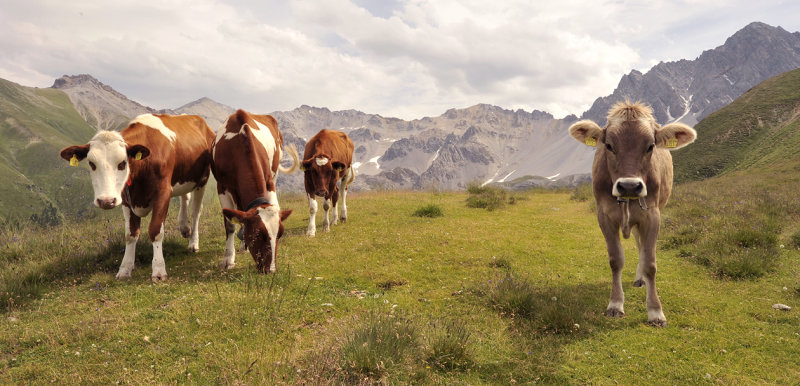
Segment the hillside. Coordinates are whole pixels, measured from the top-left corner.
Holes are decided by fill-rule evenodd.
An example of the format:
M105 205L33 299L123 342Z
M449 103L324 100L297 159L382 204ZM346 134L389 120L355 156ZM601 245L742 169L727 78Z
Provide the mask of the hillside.
M677 181L698 180L736 171L780 168L788 170L797 170L800 165L800 68L776 76L763 82L750 90L727 106L715 112L695 126L699 136L694 144L674 153L675 173Z
M238 252L236 268L222 273L217 265L225 245L217 200L203 208L199 253L189 253L176 228L176 208L170 211L164 246L169 281L154 286L150 280L151 244L140 241L132 279L123 282L114 279L124 246L121 219L71 223L41 234L35 229L0 234L0 306L5 307L0 326L0 384L82 383L313 384L654 384L791 384L800 377L800 313L800 249L781 249L772 272L753 280L716 280L714 271L685 258L679 249L658 249L658 288L669 324L664 330L646 326L645 290L632 287L636 268L634 240L622 240L629 262L623 272L626 317L604 318L611 280L603 239L588 203L571 200L568 192L528 192L517 196L516 204L490 212L466 207L467 193L375 192L349 194L349 221L310 240L303 235L307 220L306 200L301 196L281 196L282 208L293 209L279 246L277 274L257 275L249 252ZM429 203L442 209L443 217L421 218L411 214ZM775 302L795 307L789 313L772 309ZM671 203L667 208L672 226L677 216ZM675 193L686 198L683 185Z
M84 214L91 199L91 188L86 170L70 168L57 154L65 146L78 143L85 143L95 132L78 114L65 93L57 90L25 87L0 79L0 168L0 201L0 224L13 224L32 219L41 224L60 223L65 213L76 215Z

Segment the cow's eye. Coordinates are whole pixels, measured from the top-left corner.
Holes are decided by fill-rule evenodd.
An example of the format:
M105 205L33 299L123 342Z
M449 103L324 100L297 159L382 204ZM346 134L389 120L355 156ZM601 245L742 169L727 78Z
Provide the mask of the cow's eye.
M605 146L607 150L613 153L614 152L613 148L610 144L606 143Z
M118 163L118 170L123 171L121 170L125 170L126 165L126 161L122 161L119 165Z
M93 171L96 170L96 165L92 162L90 160L89 164L90 166Z
M649 146L647 150L648 153L652 152L654 149L654 144L653 144L649 145Z

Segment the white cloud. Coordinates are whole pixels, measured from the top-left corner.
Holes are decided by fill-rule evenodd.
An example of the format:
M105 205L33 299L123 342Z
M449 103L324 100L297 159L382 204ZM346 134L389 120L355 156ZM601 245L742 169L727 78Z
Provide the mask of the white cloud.
M766 2L758 7L745 2L669 1L643 2L562 0L556 1L511 1L399 0L395 1L341 0L283 2L238 0L81 1L31 0L5 6L0 18L0 77L31 86L48 86L62 74L90 73L134 100L158 108L173 108L203 96L234 106L260 112L289 109L305 104L411 118L440 114L448 108L489 102L506 108L542 109L559 116L585 111L596 97L610 94L622 75L634 68L644 70L661 60L692 59L701 51L724 43L724 38L755 19L796 31L800 22L783 15L796 14L796 5Z

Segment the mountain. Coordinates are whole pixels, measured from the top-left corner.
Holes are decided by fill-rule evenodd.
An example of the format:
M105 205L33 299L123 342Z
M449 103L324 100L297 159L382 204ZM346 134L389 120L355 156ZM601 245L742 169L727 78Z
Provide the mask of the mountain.
M597 99L592 106L582 117L604 124L607 112L613 103L626 99L643 101L651 105L658 123L678 121L693 125L720 108L724 107L752 87L764 80L781 73L800 67L800 32L790 33L780 27L774 27L755 21L729 37L723 45L711 50L704 51L696 60L681 60L676 62L660 63L644 74L635 70L622 77L618 86L611 95Z
M585 172L584 165L591 160L592 154L585 151L580 144L565 135L566 129L576 118L554 119L552 115L539 111L506 110L496 106L480 104L464 109L451 109L437 117L429 117L408 121L355 111L331 111L325 108L304 106L288 112L272 112L278 121L286 142L295 144L302 154L307 140L323 128L336 129L348 133L355 145L354 164L358 175L354 189L394 188L435 189L463 189L471 182L484 183L531 175L567 175ZM302 191L302 177L289 175L281 177L281 188L296 191Z
M131 119L141 114L150 113L181 114L190 114L203 116L211 128L215 130L220 126L235 109L205 97L186 104L176 109L155 109L131 100L122 94L88 74L69 76L65 75L55 81L52 88L60 90L66 93L78 112L90 125L98 130L119 130L125 127Z
M118 130L124 127L132 118L145 113L156 113L155 109L147 107L135 102L89 75L84 74L71 76L65 75L55 81L52 88L62 91L67 94L75 108L87 123L98 130Z
M796 175L800 167L800 69L796 69L771 78L752 88L727 106L713 113L695 126L699 134L698 139L692 145L673 153L676 178L680 180L698 180L743 170L756 171L767 169L789 171L793 173L778 173Z
M80 168L72 169L59 156L59 152L63 147L78 143L85 143L95 132L77 112L67 94L59 90L26 87L0 79L0 166L0 225L4 227L30 220L46 226L61 222L65 213L81 216L88 213L92 192L87 170Z
M174 113L181 114L199 115L203 117L211 128L216 131L227 119L235 110L234 108L217 102L205 97L204 97L184 105L174 110Z
M351 110L337 111L304 105L290 111L276 111L271 113L278 121L286 143L295 145L302 154L307 139L322 129L342 130L350 135L355 144L355 164L358 175L353 189L462 189L471 183L494 183L513 188L536 186L561 186L585 181L590 170L594 151L570 138L566 129L578 117L570 116L558 119L543 111L507 110L497 106L479 104L470 107L446 110L442 115L409 121ZM623 76L613 94L598 98L582 116L603 123L610 104L623 99L640 100L653 106L655 116L661 124L677 120L693 125L735 99L760 82L774 75L800 67L800 33L793 33L761 23L751 23L727 39L723 45L704 52L693 60L660 63L645 73L634 70ZM67 94L76 111L96 129L118 129L138 114L149 112L188 113L204 116L215 130L234 109L207 98L202 98L173 110L157 110L132 101L89 75L63 76L52 87ZM725 156L710 155L699 158L706 169L692 171L700 178L726 171L738 157L722 152ZM281 190L303 192L303 183L300 173L280 176ZM684 153L676 152L676 171L684 173L680 154L693 154L704 146L692 146ZM699 144L707 135L705 125L698 124ZM83 142L91 136L88 132L78 142ZM712 133L713 138L725 135Z

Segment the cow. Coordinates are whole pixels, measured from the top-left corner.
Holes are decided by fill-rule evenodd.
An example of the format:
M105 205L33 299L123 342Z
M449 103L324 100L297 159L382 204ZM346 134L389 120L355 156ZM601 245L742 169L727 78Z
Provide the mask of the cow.
M605 239L612 276L612 286L609 303L605 313L609 317L624 317L624 295L621 278L625 258L620 238L620 230L626 239L634 232L639 255L634 287L646 286L646 306L649 325L664 327L666 322L656 288L656 243L659 231L661 210L665 207L671 193L673 180L673 166L670 151L681 148L693 142L697 135L694 129L681 123L672 123L661 127L653 117L651 108L643 103L617 102L609 111L606 126L602 129L592 120L582 120L568 127L570 135L582 143L597 147L592 168L592 187L596 202L598 224Z
M226 245L224 255L220 265L223 270L235 267L234 224L241 224L243 228L243 241L255 261L257 270L262 273L275 272L278 241L284 233L283 221L291 214L292 210L281 210L276 193L276 180L279 172L292 173L298 169L299 157L294 145L290 145L287 150L293 161L293 165L286 169L280 165L283 148L283 138L275 118L269 115L254 115L240 109L231 115L217 133L212 150L212 171L218 183L217 187L220 203L223 209L223 218L226 235Z
M167 276L162 246L164 235L164 222L167 216L170 197L181 196L178 220L181 234L189 239L189 249L194 252L199 251L199 219L205 187L210 173L211 149L214 134L202 117L194 115L183 115L179 116L144 114L135 118L121 132L111 131L99 131L87 144L67 147L59 155L76 167L81 160L87 159L94 193L94 203L97 207L108 210L121 205L125 219L126 248L116 279L129 278L134 267L135 250L139 235L141 218L153 213L147 233L153 245L152 280L156 282L166 280ZM191 206L191 220L187 213Z
M341 217L342 222L346 222L347 216L346 198L348 187L354 180L355 172L352 167L354 145L350 138L342 132L323 129L308 141L305 147L302 165L306 193L308 197L310 218L306 234L310 237L314 237L316 232L316 215L318 207L315 196L324 198L323 207L325 211L323 230L328 233L331 224L335 225ZM341 216L338 215L338 197L341 190ZM329 210L333 206L333 218L332 223L329 222ZM341 187L337 186L337 181L341 181Z

